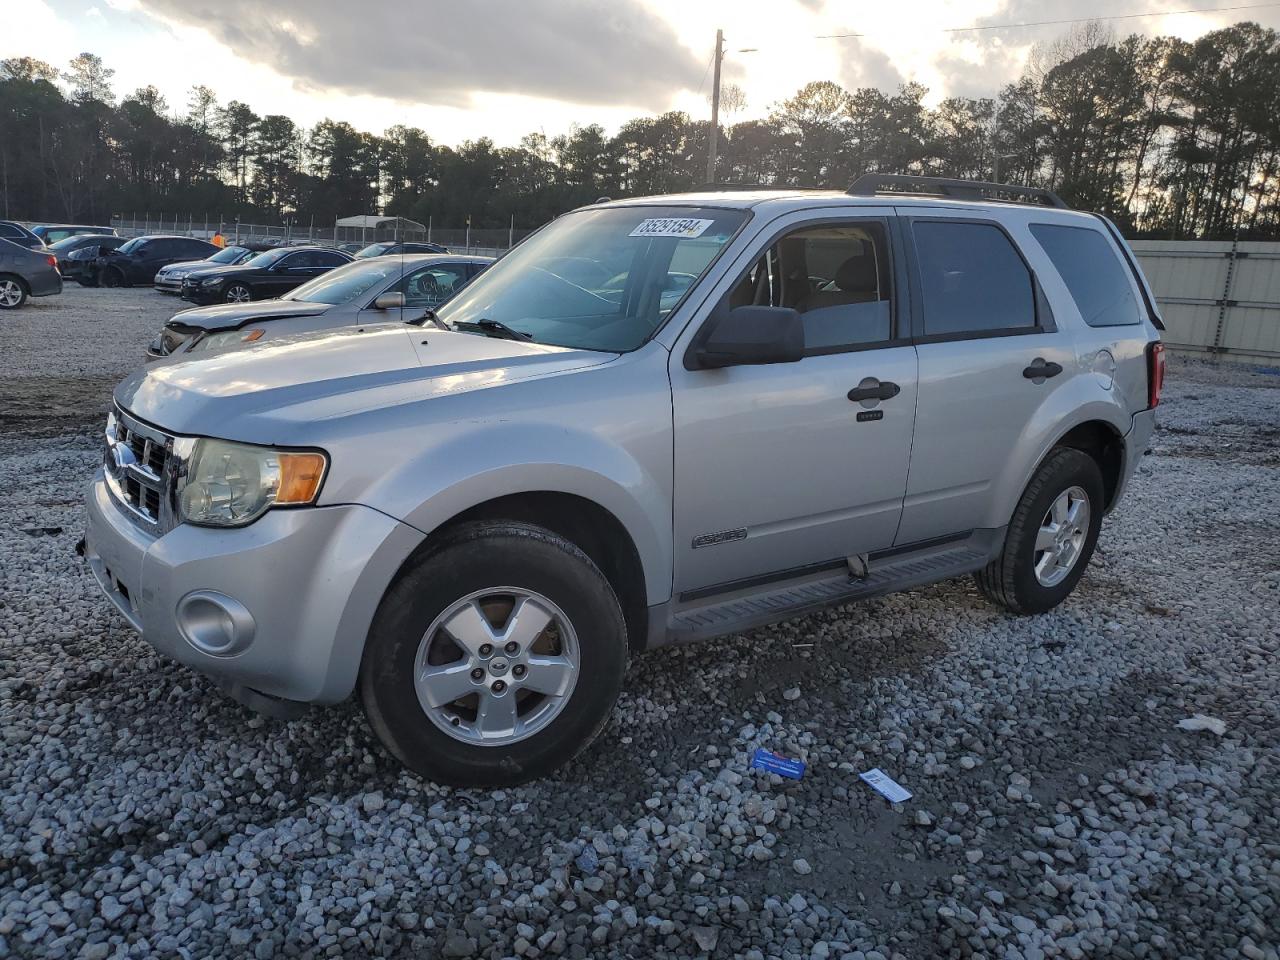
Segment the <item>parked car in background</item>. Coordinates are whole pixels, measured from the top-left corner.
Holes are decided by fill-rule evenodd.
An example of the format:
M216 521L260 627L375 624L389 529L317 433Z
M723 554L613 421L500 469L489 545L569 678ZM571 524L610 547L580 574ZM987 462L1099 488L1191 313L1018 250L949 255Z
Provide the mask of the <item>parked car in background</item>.
M188 277L200 276L205 269L241 264L270 248L265 244L247 241L241 244L225 247L208 257L200 260L181 261L164 266L156 273L153 283L156 290L177 295L181 293L183 281Z
M342 251L353 255L366 248L367 244L360 242L343 242L336 244L336 248Z
M57 257L59 269L65 281L79 278L82 267L99 256L103 249L115 249L128 241L123 237L94 234L78 234L61 239L51 244L48 249Z
M54 224L32 226L31 232L40 238L45 244L50 245L69 237L88 234L116 236L115 228L104 226Z
M987 599L1016 615L1042 614L1065 601L1087 569L1105 517L1120 502L1153 433L1165 367L1155 300L1117 228L1103 217L1068 209L1048 190L920 177L870 177L840 191L710 192L593 204L553 220L416 326L350 326L142 368L116 387L102 461L87 492L85 559L108 599L155 649L215 678L231 697L278 716L357 695L375 734L412 771L446 783L495 788L543 776L581 752L607 725L631 657L658 645L732 634L819 609L971 574ZM1111 597L1097 589L1077 599L1073 617L1103 619ZM584 288L553 268L593 259L601 279Z
M395 255L427 253L443 254L449 252L448 248L442 245L429 242L388 241L371 243L354 254L357 259Z
M206 269L196 278L188 277L183 284L181 295L184 300L200 304L219 303L241 303L277 297L315 277L352 260L350 255L333 249L318 247L278 247L264 252L240 264Z
M216 253L218 248L209 242L193 238L177 236L151 235L131 239L116 249L103 251L92 265L93 279L102 286L113 287L153 283L156 273L163 267L176 262L202 259Z
M0 238L0 310L12 310L21 307L29 297L40 297L58 294L62 292L62 278L58 270L56 256L46 250L34 250Z
M446 301L491 263L493 258L444 255L417 255L398 259L380 258L358 260L338 267L303 284L281 298L254 303L227 303L185 310L174 316L147 350L149 360L177 354L200 353L301 332L359 324L421 319L426 311Z
M0 220L0 239L6 240L29 249L43 249L45 245L44 241L29 229L13 221Z

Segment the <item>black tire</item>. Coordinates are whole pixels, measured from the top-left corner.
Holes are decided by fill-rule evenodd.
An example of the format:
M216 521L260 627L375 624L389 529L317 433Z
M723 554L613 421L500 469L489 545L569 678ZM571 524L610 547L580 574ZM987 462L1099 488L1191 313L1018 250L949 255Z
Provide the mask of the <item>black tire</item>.
M99 275L99 284L104 287L109 288L115 288L128 286L125 276L122 271L114 267L108 267L101 271Z
M237 282L230 284L224 293L224 301L228 303L250 302L254 299L252 289L246 284ZM243 291L244 297L232 297L232 291Z
M90 288L99 286L96 275L92 272L86 271L75 278L77 283L83 287Z
M29 295L29 291L26 282L19 276L11 274L0 274L0 310L15 310L21 308L25 303ZM16 296L16 302L12 299Z
M402 572L382 600L368 635L358 686L368 720L381 741L406 767L431 780L457 786L493 787L514 785L547 775L585 749L605 727L622 686L629 646L621 608L610 584L593 562L575 545L543 528L518 522L488 521L462 525L442 536L440 543ZM501 586L533 590L560 607L577 637L579 668L576 682L562 709L541 729L519 742L503 745L469 744L442 730L422 708L413 680L420 645L429 626L452 604L479 591Z
M1084 573L1097 543L1104 506L1104 488L1100 470L1095 460L1083 451L1058 447L1049 454L1034 474L1017 505L1008 528L1002 554L974 576L978 586L988 599L1016 614L1026 615L1043 613L1055 607L1070 594ZM1089 520L1082 547L1065 578L1051 586L1041 583L1036 574L1036 537L1055 500L1072 487L1083 489L1088 500Z

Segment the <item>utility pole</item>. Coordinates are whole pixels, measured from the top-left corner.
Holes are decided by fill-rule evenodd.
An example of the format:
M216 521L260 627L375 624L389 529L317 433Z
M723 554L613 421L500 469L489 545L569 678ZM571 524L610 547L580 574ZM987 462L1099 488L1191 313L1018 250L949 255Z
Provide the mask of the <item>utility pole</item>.
M716 172L718 141L718 120L721 86L721 68L723 57L723 45L724 41L722 29L717 29L714 57L714 74L713 83L711 124L709 134L709 142L707 172L707 183L713 185L716 181Z

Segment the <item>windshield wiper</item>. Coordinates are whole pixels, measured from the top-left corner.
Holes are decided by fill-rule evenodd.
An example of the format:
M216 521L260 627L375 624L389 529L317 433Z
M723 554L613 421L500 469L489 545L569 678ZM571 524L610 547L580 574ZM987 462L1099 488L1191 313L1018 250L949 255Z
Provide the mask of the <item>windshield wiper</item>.
M420 317L410 322L416 325L422 325L426 323L430 323L442 330L448 331L452 330L448 323L440 319L432 309L426 308Z
M476 321L455 321L452 325L453 330L476 330L492 337L521 341L533 341L533 335L516 330L499 321L486 318L482 318Z

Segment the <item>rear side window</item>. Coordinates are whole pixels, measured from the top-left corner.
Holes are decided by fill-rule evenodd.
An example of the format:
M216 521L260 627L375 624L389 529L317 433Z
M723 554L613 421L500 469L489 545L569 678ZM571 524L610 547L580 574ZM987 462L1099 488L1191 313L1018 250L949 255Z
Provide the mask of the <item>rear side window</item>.
M1035 293L1031 273L1006 234L994 224L959 221L916 221L913 226L922 292L925 336L951 336L1036 329Z
M1097 231L1088 228L1034 223L1029 228L1060 274L1085 322L1092 327L1104 327L1138 324L1141 318L1125 266L1121 263L1107 238Z
M0 223L0 237L11 238L25 238L24 232L16 226L8 224Z

